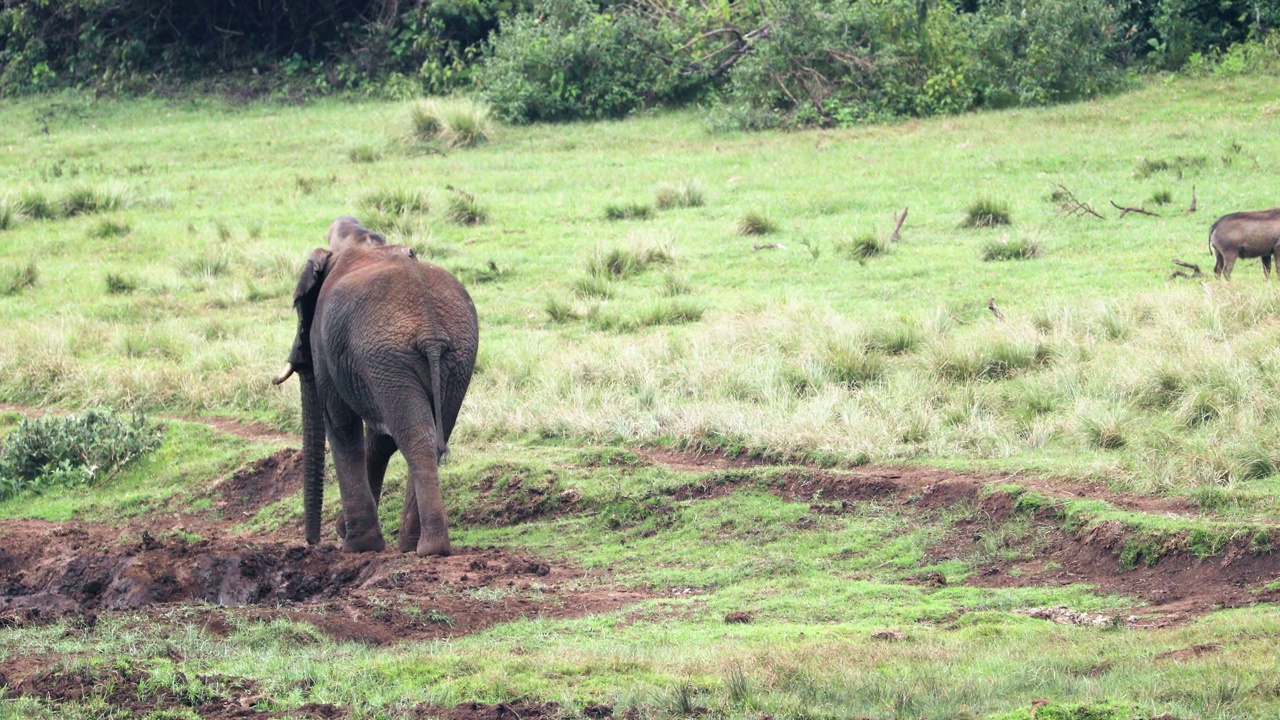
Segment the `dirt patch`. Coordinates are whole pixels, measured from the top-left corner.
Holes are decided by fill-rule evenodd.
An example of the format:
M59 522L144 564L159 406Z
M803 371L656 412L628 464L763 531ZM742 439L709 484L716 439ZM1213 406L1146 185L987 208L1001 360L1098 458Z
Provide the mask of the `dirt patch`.
M513 702L492 704L478 703L463 703L451 708L427 704L420 705L414 708L410 717L417 718L439 718L443 720L554 720L565 716L557 703Z
M331 545L308 546L289 542L259 542L238 538L216 538L190 543L174 537L159 541L146 532L120 539L121 529L82 523L55 524L37 521L1 521L0 534L15 540L0 549L0 624L25 625L67 617L86 618L105 611L131 611L159 604L213 604L241 610L244 615L262 619L284 617L309 623L335 638L381 643L470 633L520 617L567 617L611 610L647 597L645 593L617 590L580 590L582 571L521 553L489 548L460 548L452 557L428 559L394 553L346 554ZM217 636L230 633L227 623L215 623L210 631Z
M263 507L296 493L300 493L302 485L303 461L301 450L296 449L285 449L277 452L252 464L213 486L212 494L216 499L219 507L234 519L241 516L251 516Z

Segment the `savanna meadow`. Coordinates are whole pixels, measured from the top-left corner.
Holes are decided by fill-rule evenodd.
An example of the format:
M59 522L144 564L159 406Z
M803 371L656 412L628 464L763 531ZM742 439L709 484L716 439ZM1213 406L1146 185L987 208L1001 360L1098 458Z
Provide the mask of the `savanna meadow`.
M445 720L726 719L1215 720L1280 717L1280 289L1253 257L1216 278L1208 233L1219 216L1280 206L1280 68L1274 3L1250 4L1218 33L1199 4L1170 0L1136 21L1137 3L780 2L759 7L636 3L456 4L370 3L383 13L347 55L320 41L356 27L308 15L342 2L279 11L314 32L313 54L277 39L246 56L255 9L233 11L203 40L180 22L182 2L151 2L152 25L97 22L131 3L4 3L0 19L0 369L0 718L440 718ZM329 349L299 330L318 306L295 291L366 249L339 250L325 233L346 215L394 245L396 267L442 267L466 288L478 317L479 350L438 477L451 553L397 552L406 495L430 453L398 435L373 525L379 552L337 534L360 523L329 454L318 544L306 542L303 435L323 432L299 402ZM429 440L439 402L415 415ZM187 46L147 36L171 26ZM549 77L539 53L565 52ZM274 383L289 360L298 376Z

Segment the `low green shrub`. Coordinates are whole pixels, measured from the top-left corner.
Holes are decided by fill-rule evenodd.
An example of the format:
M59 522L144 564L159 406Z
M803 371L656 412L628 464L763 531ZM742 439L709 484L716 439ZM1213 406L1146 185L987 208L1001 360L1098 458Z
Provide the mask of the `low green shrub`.
M162 439L162 431L137 412L128 420L103 410L91 410L81 415L24 419L0 444L0 501L27 491L39 492L57 485L71 486L94 483L110 476L133 460L158 447Z
M625 220L647 220L653 218L655 214L653 207L642 203L611 203L605 206L605 218L612 221Z
M987 262L1032 259L1040 256L1042 252L1042 246L1036 239L1023 236L1024 237L1003 237L990 240L984 246L982 252L982 260Z
M1011 214L1008 204L1004 202L986 198L976 200L966 209L966 218L962 223L962 227L973 228L984 228L1011 224Z

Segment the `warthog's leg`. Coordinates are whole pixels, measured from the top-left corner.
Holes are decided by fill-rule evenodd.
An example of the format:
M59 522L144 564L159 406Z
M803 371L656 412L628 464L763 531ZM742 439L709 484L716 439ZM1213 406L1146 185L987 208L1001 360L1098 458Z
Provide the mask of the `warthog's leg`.
M1264 275L1264 280L1270 281L1273 256L1272 254L1264 254L1261 258Z
M1224 269L1224 257L1221 251L1213 247L1212 251L1215 261L1214 271L1215 277L1221 277Z
M1238 257L1237 253L1223 253L1222 276L1229 281L1230 279L1233 267Z

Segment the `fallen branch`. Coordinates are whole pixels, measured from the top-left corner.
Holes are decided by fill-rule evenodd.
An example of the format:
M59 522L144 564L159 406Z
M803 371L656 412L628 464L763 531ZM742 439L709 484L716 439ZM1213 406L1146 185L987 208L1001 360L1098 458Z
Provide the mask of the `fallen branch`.
M1200 267L1194 263L1190 263L1174 258L1171 262L1178 266L1191 270L1191 273L1187 273L1180 270L1176 270L1171 274L1169 279L1180 278L1191 279L1205 276Z
M1056 189L1054 196L1059 198L1058 213L1070 216L1083 215L1087 214L1104 220L1106 219L1090 206L1077 198L1072 191L1060 184L1054 184Z
M995 304L994 296L991 296L988 301L987 307L993 314L998 321L1005 321L1005 316Z
M1146 210L1140 207L1123 206L1116 204L1113 200L1109 200L1110 204L1117 209L1121 211L1118 219L1122 219L1127 214L1131 212L1156 217L1161 217L1158 213Z
M896 223L893 231L888 241L891 243L897 242L900 238L900 231L904 223L907 216L908 208L904 207L904 209L899 217L895 212L895 219Z
M759 244L753 245L753 250L755 251L779 249L780 250L785 249L784 245L777 243L769 243L765 244Z

